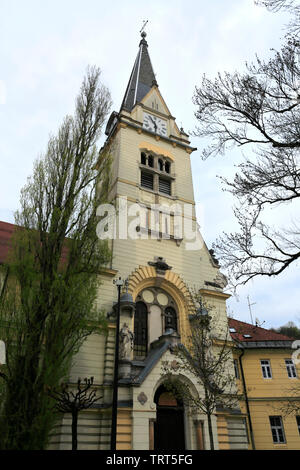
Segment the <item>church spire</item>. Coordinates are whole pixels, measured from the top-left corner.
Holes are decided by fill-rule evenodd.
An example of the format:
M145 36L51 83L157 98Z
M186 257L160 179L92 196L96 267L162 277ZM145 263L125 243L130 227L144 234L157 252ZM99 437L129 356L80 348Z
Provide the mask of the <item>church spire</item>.
M146 39L146 32L142 31L141 36L142 38L139 44L139 49L127 87L121 108L125 108L128 112L132 110L136 103L140 102L152 87L152 86L157 84L155 76L148 51L148 45Z

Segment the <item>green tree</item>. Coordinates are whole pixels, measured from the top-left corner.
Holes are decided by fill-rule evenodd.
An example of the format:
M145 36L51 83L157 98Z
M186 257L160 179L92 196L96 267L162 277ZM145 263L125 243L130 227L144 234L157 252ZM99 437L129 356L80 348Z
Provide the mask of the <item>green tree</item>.
M210 449L214 450L214 443L212 421L212 416L217 406L227 409L238 407L238 402L235 377L233 373L232 350L229 341L228 327L223 335L218 331L217 323L209 314L209 307L204 304L201 298L198 298L199 308L196 314L190 317L191 325L190 335L185 345L179 343L172 348L176 361L163 361L162 374L165 380L163 384L193 412L201 412L207 415L210 444ZM203 389L203 395L194 394L189 385L179 376L188 374L195 378L200 389Z
M2 449L44 449L47 445L49 434L55 419L49 395L45 392L46 388L55 388L68 372L73 357L84 340L93 332L103 330L104 322L103 314L97 310L96 299L99 290L98 273L110 258L110 252L106 243L98 239L96 233L97 218L96 213L97 207L106 197L105 192L97 190L102 179L102 187L106 187L110 172L110 159L108 153L99 161L97 141L111 104L109 91L100 83L100 70L93 67L88 69L76 101L74 116L66 116L56 136L50 137L46 152L35 163L33 173L21 193L21 207L15 217L17 228L14 235L11 253L7 266L10 274L0 301L0 338L6 343L7 363L1 370L1 390L0 445Z
M283 325L282 326L275 329L273 328L272 330L278 333L288 336L293 339L300 339L300 330L294 322L290 321L287 324Z

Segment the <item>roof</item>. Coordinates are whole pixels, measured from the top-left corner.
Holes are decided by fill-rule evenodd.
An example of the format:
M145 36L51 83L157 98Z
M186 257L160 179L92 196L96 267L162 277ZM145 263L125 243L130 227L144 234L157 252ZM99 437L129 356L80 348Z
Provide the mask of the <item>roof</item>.
M0 222L0 264L5 262L7 257L13 232L16 226L13 224L1 221Z
M231 318L228 319L229 329L234 328L235 332L230 331L231 336L235 341L244 342L260 342L289 341L293 341L293 338L287 336L267 329ZM250 335L245 337L244 335Z
M15 230L20 227L14 224L9 223L0 221L0 264L7 262L7 258L11 244L12 237ZM65 239L65 242L62 248L61 255L61 261L66 263L68 251L67 243L68 239Z
M144 32L141 34L142 38L139 45L139 50L130 77L122 104L121 109L124 108L128 111L132 110L136 103L140 102L148 92L149 92L153 85L157 85L155 76L148 51L148 45L145 39L146 33Z

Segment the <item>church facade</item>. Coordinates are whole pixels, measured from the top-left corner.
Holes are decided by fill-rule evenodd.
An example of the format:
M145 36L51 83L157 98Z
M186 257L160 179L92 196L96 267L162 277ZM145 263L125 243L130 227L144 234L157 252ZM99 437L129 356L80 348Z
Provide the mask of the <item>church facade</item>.
M106 128L107 139L100 153L99 162L109 154L112 160L109 204L99 215L110 214L99 227L99 237L110 239L113 262L100 275L98 306L108 314L108 332L101 335L94 334L88 338L75 358L69 379L75 385L79 377L94 377L94 383L102 399L91 408L80 414L78 429L78 449L110 450L110 442L116 325L118 292L114 281L118 279L126 280L120 297L120 333L117 427L117 450L157 450L162 449L193 450L210 448L207 418L201 411L193 414L165 389L161 363L174 360L171 345L179 341L186 343L192 323L191 319L197 309L193 294L196 290L212 306L220 334L228 329L226 309L226 299L230 296L223 292L226 282L213 255L208 249L199 232L196 219L190 156L195 149L191 146L188 135L178 127L160 92L150 59L145 33L142 33L138 52L119 113L113 111ZM216 410L212 418L215 449L248 448L245 417L238 408L233 410ZM51 449L69 449L71 445L70 416L65 415L61 423L55 428L50 445ZM204 393L195 377L187 374L181 377L198 396Z

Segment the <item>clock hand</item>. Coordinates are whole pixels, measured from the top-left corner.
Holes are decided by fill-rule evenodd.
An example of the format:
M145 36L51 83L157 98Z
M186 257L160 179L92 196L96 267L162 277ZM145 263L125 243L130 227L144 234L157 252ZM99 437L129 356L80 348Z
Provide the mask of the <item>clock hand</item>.
M149 116L154 125L155 129L156 132L157 129L157 125L154 119L150 116Z

